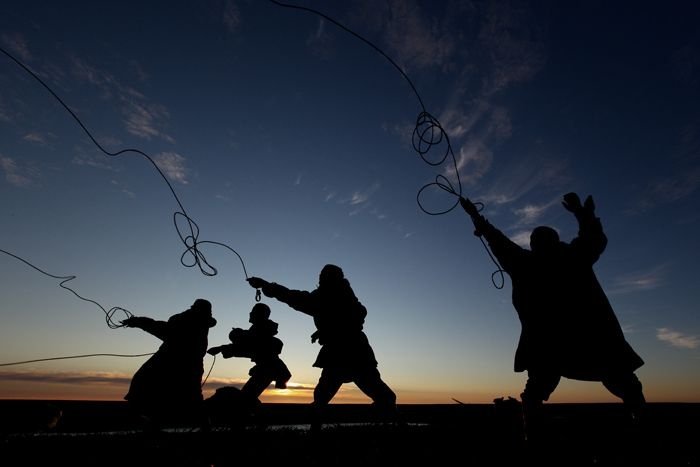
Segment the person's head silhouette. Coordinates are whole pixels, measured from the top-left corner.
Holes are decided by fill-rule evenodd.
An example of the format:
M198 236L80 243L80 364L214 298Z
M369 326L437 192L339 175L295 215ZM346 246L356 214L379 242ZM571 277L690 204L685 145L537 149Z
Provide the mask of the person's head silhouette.
M204 312L211 312L212 308L211 302L207 300L203 299L199 298L201 299L196 299L191 308L195 310L200 310Z
M249 322L252 324L260 323L268 320L270 316L271 312L269 306L263 303L256 303L253 307L250 313L249 318Z
M217 321L213 318L212 313L212 304L207 300L199 298L201 299L196 299L192 306L184 314L198 321L206 323L208 327L212 327L216 325Z
M538 255L550 255L557 249L560 243L559 235L553 228L546 226L538 226L532 232L530 238L530 247L532 252Z
M322 269L319 278L319 286L324 288L337 286L343 283L344 278L344 274L341 268L335 265L331 264L326 264Z

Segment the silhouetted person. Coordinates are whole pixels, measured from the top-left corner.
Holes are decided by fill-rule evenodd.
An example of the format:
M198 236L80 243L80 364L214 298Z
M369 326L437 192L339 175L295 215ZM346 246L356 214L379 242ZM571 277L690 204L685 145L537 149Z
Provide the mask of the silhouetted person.
M583 206L577 194L569 193L564 196L562 205L575 216L579 225L578 236L569 243L561 242L556 231L550 227L541 226L534 229L530 238L530 250L520 247L487 221L469 200L461 198L460 202L463 208L471 217L476 229L475 234L484 237L512 283L512 301L521 323L521 334L515 356L514 368L516 372L527 371L528 377L524 391L521 395L528 437L536 436L540 423L542 405L556 388L561 377L578 380L599 381L613 394L621 399L636 418L645 403L641 384L634 372L644 363L627 342L612 308L593 270L593 266L606 247L607 241L599 219L595 215L595 207L592 197L588 196Z
M250 377L241 390L250 406L255 405L263 391L275 380L275 388L284 389L291 376L286 365L279 356L283 347L282 341L275 336L278 332L278 324L270 319L270 308L266 304L258 303L253 306L249 316L250 328L246 330L234 327L229 334L230 344L223 345L210 348L207 352L212 355L222 354L223 358L240 357L248 358L256 364L249 371Z
M129 390L125 398L137 413L145 417L153 428L164 422L173 421L205 424L201 381L204 369L203 360L207 350L207 338L209 329L215 325L216 321L212 316L211 302L198 298L189 309L172 316L166 321L160 321L145 317L132 316L122 322L125 326L139 328L153 335L163 341L157 352L143 364L133 376Z
M320 274L318 287L312 291L291 290L281 285L269 282L257 277L251 277L248 281L251 286L262 291L267 296L276 299L299 311L311 316L317 329L311 336L312 343L317 342L322 346L313 365L323 370L314 391L314 401L312 405L317 418L322 409L326 407L344 383L354 382L360 390L373 400L375 406L382 412L392 416L396 415L396 395L381 378L374 353L363 330L363 326L367 311L355 295L341 268L334 265L329 264L324 266ZM320 428L320 420L315 418L311 428L316 429Z

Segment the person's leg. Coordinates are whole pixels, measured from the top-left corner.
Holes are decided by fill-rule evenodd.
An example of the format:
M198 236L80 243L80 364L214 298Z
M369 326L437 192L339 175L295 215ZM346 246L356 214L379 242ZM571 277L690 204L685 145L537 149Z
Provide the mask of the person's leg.
M314 390L314 406L322 407L328 404L339 390L343 383L342 379L331 370L323 369L321 376Z
M264 424L264 417L261 411L261 403L258 397L262 394L265 389L272 383L272 378L269 373L262 371L251 372L251 376L241 390L243 409L240 413L243 422L247 424L251 422L258 424Z
M356 374L353 381L363 393L372 399L373 404L377 411L377 415L384 420L404 424L397 410L396 401L396 395L386 383L381 378L379 371L375 367Z
M314 400L311 406L311 430L317 432L320 430L322 422L322 414L324 410L343 384L343 380L339 375L328 369L323 369L319 380L314 390Z
M272 383L272 379L267 375L256 373L252 375L241 389L241 393L243 394L252 402L258 399L258 398L267 387Z
M646 403L642 389L642 385L634 372L629 372L610 376L602 380L602 384L614 395L620 398L632 415L633 419L639 419Z
M526 439L531 440L536 440L542 435L543 427L543 402L549 399L549 397L556 388L560 380L560 376L549 373L528 371L528 377L525 388L521 396L523 408L523 413Z
M379 372L375 367L368 370L360 372L355 376L354 381L360 390L373 400L374 404L379 408L393 409L396 404L396 395L382 379Z

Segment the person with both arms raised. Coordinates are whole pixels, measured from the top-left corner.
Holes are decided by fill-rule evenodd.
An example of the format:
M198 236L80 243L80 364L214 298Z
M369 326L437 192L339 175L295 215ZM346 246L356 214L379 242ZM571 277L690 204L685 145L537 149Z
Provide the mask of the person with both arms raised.
M576 380L599 381L613 394L621 399L634 418L638 419L645 404L641 383L634 372L643 365L643 361L627 342L611 305L593 270L593 266L606 248L607 242L600 220L595 214L595 205L592 197L588 196L583 204L576 193L568 193L563 198L562 206L576 217L579 227L578 236L569 243L562 242L554 228L540 225L531 232L529 250L516 244L490 223L470 200L460 197L460 204L473 221L476 235L484 237L512 283L512 301L521 323L521 333L515 356L514 368L516 372L527 371L528 378L521 397L524 411L527 437L533 438L541 431L542 419L541 407L564 377Z

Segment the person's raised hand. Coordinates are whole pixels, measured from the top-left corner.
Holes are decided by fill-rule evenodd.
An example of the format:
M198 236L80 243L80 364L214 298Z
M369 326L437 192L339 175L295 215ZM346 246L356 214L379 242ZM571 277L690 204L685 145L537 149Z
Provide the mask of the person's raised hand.
M575 213L579 212L582 208L581 202L579 196L573 192L565 194L562 203L565 209L575 214Z
M139 317L135 316L131 316L126 319L120 322L122 326L127 327L139 327L140 323L143 320Z
M247 282L254 288L259 289L263 287L268 284L268 282L258 277L251 277L247 279Z
M474 216L478 215L478 210L475 205L475 204L470 201L469 199L462 197L460 197L459 202L462 207L466 213L473 217Z

